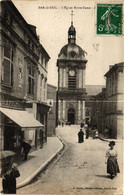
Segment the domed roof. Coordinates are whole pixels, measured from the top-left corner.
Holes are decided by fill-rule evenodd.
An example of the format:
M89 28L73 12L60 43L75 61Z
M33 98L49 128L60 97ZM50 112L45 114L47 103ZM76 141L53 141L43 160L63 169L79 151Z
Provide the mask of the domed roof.
M68 44L63 47L62 48L60 51L59 56L58 54L58 59L67 60L84 60L86 61L85 57L85 53L81 47L76 44L76 31L74 26L73 25L73 21L72 21L68 31ZM73 16L73 13L72 14Z
M73 25L71 25L68 31L69 34L72 34L76 32L76 31Z
M59 55L57 56L60 58L70 59L71 58L79 60L85 59L85 53L81 47L74 43L69 43L71 44L68 44L63 47L62 48L60 51Z

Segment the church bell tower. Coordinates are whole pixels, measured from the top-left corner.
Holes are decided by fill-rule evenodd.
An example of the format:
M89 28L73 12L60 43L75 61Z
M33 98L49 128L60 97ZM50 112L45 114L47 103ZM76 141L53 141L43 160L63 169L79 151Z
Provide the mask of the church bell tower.
M86 94L85 83L85 72L87 60L85 58L85 53L83 49L79 46L76 43L76 31L73 25L73 18L72 18L71 25L68 31L68 44L61 48L57 61L58 73L58 90L57 94L58 110L58 122L63 122L66 124L70 123L73 124L80 124L81 122L85 122L85 98ZM73 17L73 11L72 13L72 17Z

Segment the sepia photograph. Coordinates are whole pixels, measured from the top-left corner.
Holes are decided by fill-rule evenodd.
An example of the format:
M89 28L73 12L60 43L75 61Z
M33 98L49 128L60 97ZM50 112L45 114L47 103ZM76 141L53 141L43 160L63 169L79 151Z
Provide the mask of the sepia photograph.
M123 164L124 112L124 2L120 0L24 0L1 0L0 3L0 110L0 194L67 194L98 195L102 194L107 195L123 195L124 190L123 181L124 177Z

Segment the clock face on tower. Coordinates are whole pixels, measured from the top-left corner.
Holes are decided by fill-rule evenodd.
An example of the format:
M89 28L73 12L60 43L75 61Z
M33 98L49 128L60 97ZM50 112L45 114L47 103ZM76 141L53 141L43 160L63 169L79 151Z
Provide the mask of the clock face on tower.
M75 76L75 70L69 70L69 76Z

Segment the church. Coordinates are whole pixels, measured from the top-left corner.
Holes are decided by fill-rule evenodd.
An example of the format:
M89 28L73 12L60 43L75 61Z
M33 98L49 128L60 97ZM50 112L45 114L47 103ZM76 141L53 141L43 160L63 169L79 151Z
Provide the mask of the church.
M85 122L86 118L85 113L86 110L85 105L86 94L85 79L85 75L87 60L85 57L85 52L81 47L76 44L76 30L73 25L73 21L72 19L71 24L71 25L68 31L68 44L67 44L60 50L57 61L58 73L58 89L57 93L58 107L58 113L57 120L66 124L70 123L71 124L80 124L81 122Z

